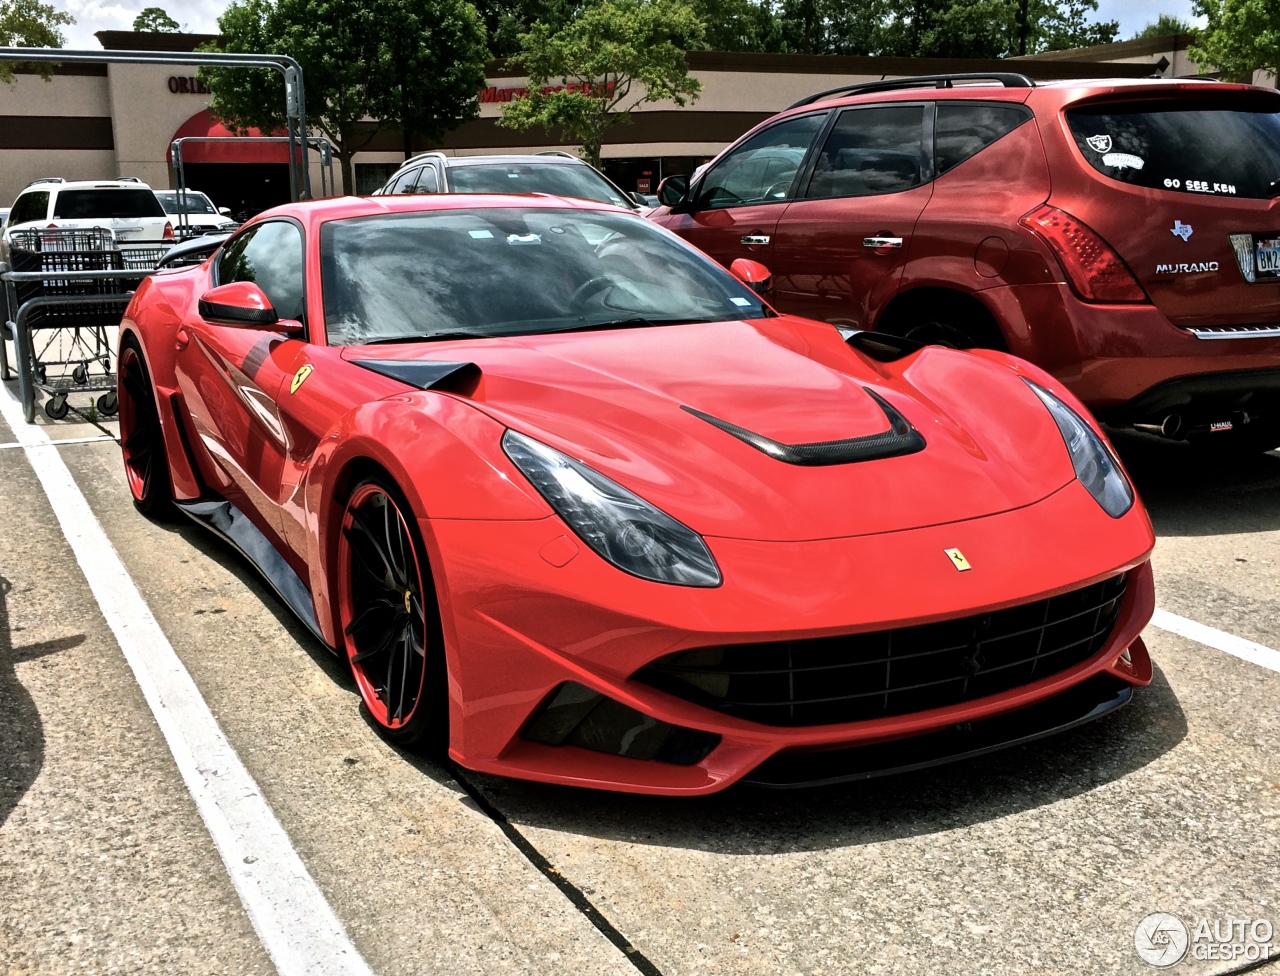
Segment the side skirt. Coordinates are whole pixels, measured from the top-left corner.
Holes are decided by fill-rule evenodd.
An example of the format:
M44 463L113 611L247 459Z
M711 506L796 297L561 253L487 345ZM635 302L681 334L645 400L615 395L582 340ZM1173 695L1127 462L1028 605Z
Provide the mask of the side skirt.
M322 645L337 654L320 633L310 590L266 537L243 512L226 500L210 501L175 501L176 507L198 524L214 533L240 552L263 577L281 599Z

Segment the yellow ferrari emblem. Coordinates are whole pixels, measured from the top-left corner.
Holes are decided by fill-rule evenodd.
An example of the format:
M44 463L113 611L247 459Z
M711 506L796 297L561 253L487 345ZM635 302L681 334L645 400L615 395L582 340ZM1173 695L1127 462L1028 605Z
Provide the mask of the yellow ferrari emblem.
M972 566L962 552L957 548L949 548L944 551L958 571L964 572L970 570Z
M295 394L306 379L310 376L313 371L313 367L310 363L300 367L293 376L290 388L290 395Z

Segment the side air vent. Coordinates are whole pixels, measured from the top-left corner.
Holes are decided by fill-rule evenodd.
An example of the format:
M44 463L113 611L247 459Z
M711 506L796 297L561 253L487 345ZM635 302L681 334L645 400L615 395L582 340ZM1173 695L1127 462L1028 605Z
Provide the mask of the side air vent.
M453 392L463 392L474 385L481 375L480 369L476 364L468 362L463 363L423 360L352 360L354 364L414 387L425 390L445 390Z
M846 439L799 444L784 444L688 406L681 406L684 410L777 460L800 466L825 466L903 456L924 450L925 439L895 408L871 389L864 387L864 391L880 406L889 423L889 429L881 433Z

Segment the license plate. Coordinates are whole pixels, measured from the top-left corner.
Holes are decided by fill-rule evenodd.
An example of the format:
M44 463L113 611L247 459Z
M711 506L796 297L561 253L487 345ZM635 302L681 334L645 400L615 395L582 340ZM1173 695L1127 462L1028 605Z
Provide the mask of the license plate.
M1256 272L1259 276L1280 277L1280 238L1255 238L1255 252Z

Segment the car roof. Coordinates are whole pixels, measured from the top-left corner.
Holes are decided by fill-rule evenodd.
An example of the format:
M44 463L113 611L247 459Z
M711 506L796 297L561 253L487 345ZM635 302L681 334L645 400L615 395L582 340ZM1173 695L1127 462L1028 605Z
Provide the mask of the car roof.
M526 164L532 161L546 165L587 165L584 161L570 155L553 152L530 154L471 154L456 156L448 156L441 152L434 151L417 155L403 162L396 171L392 178L407 169L419 166L429 159L433 159L442 163L448 168L479 165Z
M132 180L101 180L69 181L57 179L35 181L24 188L22 192L33 190L52 190L61 191L71 189L138 189L153 190L148 184Z
M588 211L599 211L636 216L635 210L599 202L540 193L526 194L436 194L357 197L347 196L290 203L273 208L254 217L243 226L249 227L263 220L275 217L291 217L312 226L329 221L374 215L442 211L465 211L483 209L507 209L516 210L561 209Z
M1212 79L1112 78L1060 79L1035 83L1030 87L1012 87L984 82L960 84L949 88L938 88L922 82L921 86L843 95L837 93L828 98L795 108L779 114L801 114L815 109L900 101L938 101L961 100L1005 101L1018 103L1036 100L1042 95L1049 95L1057 104L1092 95L1101 95L1113 92L1162 94L1178 91L1202 93L1206 91L1235 92L1250 91L1275 93L1273 89L1217 81Z

